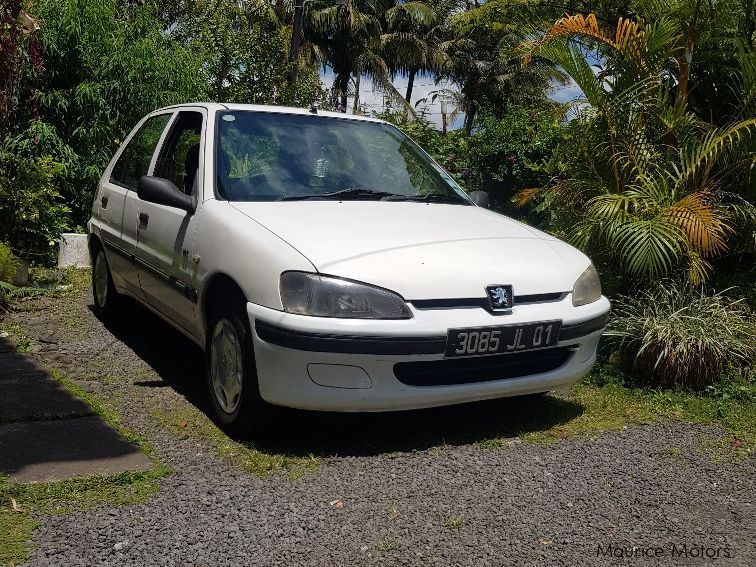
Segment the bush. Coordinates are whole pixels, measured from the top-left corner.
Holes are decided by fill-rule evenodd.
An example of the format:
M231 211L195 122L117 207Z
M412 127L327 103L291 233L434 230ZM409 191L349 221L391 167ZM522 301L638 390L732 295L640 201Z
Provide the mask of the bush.
M0 243L0 282L10 283L18 267L18 260L7 245L1 242Z
M15 138L5 142L6 146L0 149L0 240L4 240L25 259L35 259L41 261L52 261L55 250L54 246L61 233L69 228L69 209L64 203L55 186L56 178L60 176L63 167L49 157L33 158L12 146Z
M408 120L403 113L390 110L376 115L397 125L433 157L468 191L481 190L488 191L494 209L507 213L515 212L510 202L511 197L519 191L541 185L563 164L556 150L564 135L562 124L563 110L558 105L544 104L527 108L513 106L500 116L481 114L479 127L469 136L462 130L450 131L444 136L427 117L427 108L422 108L416 120Z
M631 368L634 381L640 385L665 388L676 387L701 390L718 381L728 364L742 368L750 368L756 356L756 318L742 299L733 299L722 293L710 295L687 284L662 281L658 287L632 296L621 296L615 303L614 314L607 335L618 345L622 360Z

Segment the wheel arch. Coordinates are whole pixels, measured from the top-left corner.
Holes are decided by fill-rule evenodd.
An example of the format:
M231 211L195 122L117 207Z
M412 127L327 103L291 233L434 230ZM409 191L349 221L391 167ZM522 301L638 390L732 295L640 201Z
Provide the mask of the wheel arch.
M88 248L90 256L93 264L94 262L94 255L97 250L102 249L104 250L104 246L100 238L95 233L90 233L88 237Z
M209 277L208 281L200 294L199 303L202 329L205 340L203 343L207 341L207 326L212 317L214 311L221 303L226 301L230 298L238 300L241 306L246 305L247 298L240 285L229 275L223 272L218 272Z

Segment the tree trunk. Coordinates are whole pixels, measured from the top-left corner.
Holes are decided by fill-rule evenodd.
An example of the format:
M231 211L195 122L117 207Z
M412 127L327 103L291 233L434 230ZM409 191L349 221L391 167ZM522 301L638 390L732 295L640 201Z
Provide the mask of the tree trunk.
M742 32L742 36L747 46L750 48L754 48L754 33L756 25L756 16L753 15L755 7L754 4L754 0L744 0L744 12L746 15L750 14L752 15L743 19L741 24Z
M411 104L411 99L414 85L414 81L416 74L416 70L412 69L409 74L408 81L405 98L406 102Z
M289 84L294 85L297 79L299 60L299 49L302 32L303 24L304 4L304 0L297 0L295 4L294 18L289 57L289 62L291 66L289 73Z
M679 71L678 78L677 93L675 103L676 106L683 106L687 103L689 87L689 82L693 49L694 46L692 37L687 37L686 44L682 56L677 59Z
M686 105L688 96L691 67L693 52L697 37L697 32L696 23L700 14L701 0L698 0L695 6L691 20L684 27L684 49L682 54L677 60L679 70L677 92L675 105L684 107Z
M360 94L360 89L361 73L357 72L355 79L355 93L353 107L353 114L357 114L359 110Z
M335 93L338 98L338 106L337 111L342 112L346 112L348 101L348 89L351 72L341 72L336 75L334 83L336 93Z
M5 132L10 126L14 112L13 103L13 93L16 80L19 74L22 61L20 54L21 28L19 21L21 10L21 0L13 0L9 2L4 2L0 12L0 142L4 139Z
M470 135L472 130L477 110L474 104L470 104L466 111L464 124L464 128L467 135Z

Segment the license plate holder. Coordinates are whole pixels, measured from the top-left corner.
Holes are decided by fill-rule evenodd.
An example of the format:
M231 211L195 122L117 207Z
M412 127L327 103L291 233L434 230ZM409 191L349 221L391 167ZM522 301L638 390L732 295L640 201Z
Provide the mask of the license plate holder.
M561 325L561 320L535 322L498 326L455 328L448 330L445 354L445 358L454 358L523 352L556 346Z

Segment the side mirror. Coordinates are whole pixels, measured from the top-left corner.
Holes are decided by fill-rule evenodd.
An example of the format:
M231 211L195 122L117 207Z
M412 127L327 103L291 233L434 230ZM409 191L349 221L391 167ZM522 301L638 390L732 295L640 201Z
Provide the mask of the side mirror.
M490 203L488 193L484 191L471 191L468 195L473 202L476 206L484 208L488 208Z
M195 213L196 205L193 197L186 194L179 190L172 181L164 178L145 175L139 178L138 183L137 194L139 198L145 201L181 209L191 213Z

